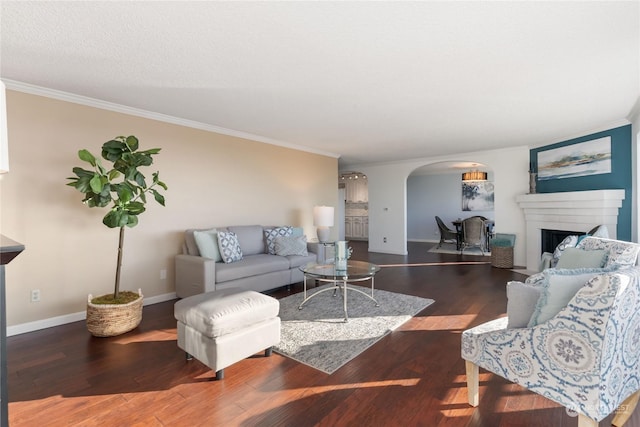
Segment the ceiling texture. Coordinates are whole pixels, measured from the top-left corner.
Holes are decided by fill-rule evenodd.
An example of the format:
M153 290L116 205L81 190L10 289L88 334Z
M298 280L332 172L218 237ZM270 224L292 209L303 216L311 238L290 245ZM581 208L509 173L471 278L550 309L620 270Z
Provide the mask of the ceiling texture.
M0 5L0 75L9 89L43 88L169 116L207 129L340 157L340 166L438 156L523 145L541 146L628 119L640 96L640 9L638 1L538 1L312 2L106 1L60 2L2 1Z

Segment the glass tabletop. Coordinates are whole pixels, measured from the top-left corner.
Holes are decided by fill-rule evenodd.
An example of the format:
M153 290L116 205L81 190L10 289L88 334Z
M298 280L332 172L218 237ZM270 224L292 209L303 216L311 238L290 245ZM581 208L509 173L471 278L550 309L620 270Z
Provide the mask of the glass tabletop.
M338 277L344 279L352 278L353 279L371 277L377 273L381 268L377 265L361 261L354 261L348 260L346 269L336 269L336 264L326 264L308 263L298 268L305 274L322 278L334 278Z

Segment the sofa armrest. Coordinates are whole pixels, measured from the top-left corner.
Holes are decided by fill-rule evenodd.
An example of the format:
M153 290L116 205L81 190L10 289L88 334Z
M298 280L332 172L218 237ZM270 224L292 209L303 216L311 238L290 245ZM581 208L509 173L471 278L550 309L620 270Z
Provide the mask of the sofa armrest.
M175 256L175 278L176 294L179 298L183 298L194 295L215 290L215 260L193 255L180 254Z

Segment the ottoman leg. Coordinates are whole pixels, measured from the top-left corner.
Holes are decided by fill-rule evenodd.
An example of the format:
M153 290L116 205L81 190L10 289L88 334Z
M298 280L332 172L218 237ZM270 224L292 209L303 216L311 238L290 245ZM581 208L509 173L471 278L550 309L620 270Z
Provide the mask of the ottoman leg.
M216 380L220 380L224 379L224 369L222 369L217 371L216 372L215 378Z
M270 357L272 354L272 347L268 347L270 348L265 349L265 357Z
M185 352L186 357L186 361L187 359L188 361L193 360L193 356L187 352Z

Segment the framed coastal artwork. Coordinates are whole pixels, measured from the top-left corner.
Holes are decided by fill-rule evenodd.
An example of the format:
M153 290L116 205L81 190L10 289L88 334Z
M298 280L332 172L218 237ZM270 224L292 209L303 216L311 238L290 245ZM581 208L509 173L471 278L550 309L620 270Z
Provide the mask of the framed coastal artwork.
M569 178L592 175L611 173L611 136L601 138L569 145L545 151L539 151L537 154L537 180L547 180Z
M462 211L489 211L494 209L494 186L493 182L487 181L470 181L462 183Z

